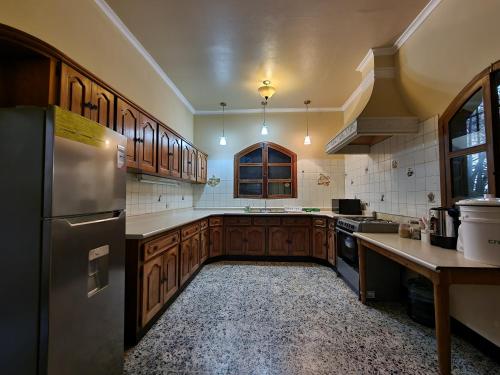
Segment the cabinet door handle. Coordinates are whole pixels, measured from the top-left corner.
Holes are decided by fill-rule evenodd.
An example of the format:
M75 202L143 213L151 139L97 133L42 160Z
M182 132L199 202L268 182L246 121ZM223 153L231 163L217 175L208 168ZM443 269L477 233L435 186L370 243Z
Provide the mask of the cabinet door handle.
M83 107L86 108L93 109L93 106L91 102L87 102L83 104Z

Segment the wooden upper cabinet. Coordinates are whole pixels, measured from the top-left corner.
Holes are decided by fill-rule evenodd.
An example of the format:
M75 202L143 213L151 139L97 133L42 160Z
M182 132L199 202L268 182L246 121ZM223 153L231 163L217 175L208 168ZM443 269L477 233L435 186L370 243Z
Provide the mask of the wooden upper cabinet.
M89 78L63 63L61 67L60 94L60 106L62 108L80 115L87 118L91 118L91 110L92 106L91 102L92 96L91 89L92 91L92 84Z
M155 122L140 112L139 121L139 132L137 142L139 142L139 155L138 162L140 170L147 172L156 173L156 148L157 130L157 126Z
M172 132L162 125L158 125L158 173L163 176L180 178L181 173L181 139Z
M197 169L196 171L197 159L197 150L192 146L186 142L182 140L182 171L181 175L182 179L196 182L196 175Z
M91 112L91 119L96 122L111 129L115 128L114 127L114 121L115 95L109 91L97 84L93 82L92 85L92 97L91 101L92 105Z
M207 156L203 153L199 151L197 153L197 173L196 178L197 182L202 183L206 183L207 181Z
M182 148L181 139L177 136L173 135L170 140L169 153L170 153L169 158L169 163L170 175L173 177L180 178L181 174L182 164L181 166L182 158Z
M189 163L190 171L190 180L196 182L197 180L197 166L198 156L198 152L194 147L190 146L190 165Z
M122 99L118 98L117 103L117 108L116 131L126 136L127 140L127 167L138 168L139 143L136 141L139 129L139 111L134 107L130 105Z

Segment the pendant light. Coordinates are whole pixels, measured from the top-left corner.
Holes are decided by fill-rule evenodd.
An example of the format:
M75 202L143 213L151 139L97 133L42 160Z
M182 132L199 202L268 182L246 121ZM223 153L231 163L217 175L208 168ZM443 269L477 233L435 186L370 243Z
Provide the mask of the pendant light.
M309 128L308 117L309 104L312 102L309 100L305 100L304 103L306 106L306 135L304 139L304 145L309 145L311 144L311 140L309 135L308 132Z
M220 105L222 108L222 136L220 137L219 144L223 146L227 145L227 143L224 131L225 131L225 124L224 120L225 108L227 105L225 102L221 102Z
M266 122L266 111L267 101L262 101L261 103L263 107L263 124L261 130L261 135L268 135L268 128Z
M266 102L270 98L275 94L276 90L272 85L271 87L271 81L267 80L262 81L263 85L264 86L260 86L258 89L259 94L264 98Z

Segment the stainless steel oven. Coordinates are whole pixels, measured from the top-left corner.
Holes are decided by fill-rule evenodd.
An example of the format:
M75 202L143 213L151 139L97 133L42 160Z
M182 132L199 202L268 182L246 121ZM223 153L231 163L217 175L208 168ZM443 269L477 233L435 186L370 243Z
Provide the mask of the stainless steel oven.
M357 243L356 239L352 235L352 233L346 230L336 227L337 251L338 257L342 259L346 263L350 266L357 270L358 270L359 266L358 251Z

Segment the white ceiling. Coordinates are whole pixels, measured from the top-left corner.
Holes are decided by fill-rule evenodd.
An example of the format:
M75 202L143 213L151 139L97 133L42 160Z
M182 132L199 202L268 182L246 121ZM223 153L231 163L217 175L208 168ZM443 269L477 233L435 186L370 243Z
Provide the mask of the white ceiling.
M302 107L305 98L312 100L311 107L320 108L341 107L361 81L360 73L354 70L370 48L391 45L427 4L428 0L232 0L106 0L109 6L144 47L197 111L217 110L219 101L228 101L228 109L258 108L261 99L256 91L262 80L269 79L278 91L269 102L271 108L291 108Z

